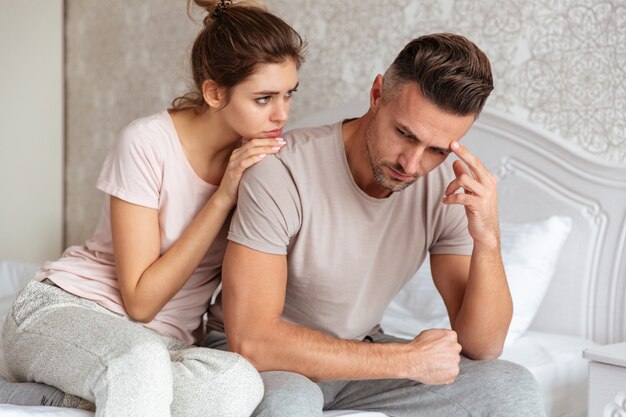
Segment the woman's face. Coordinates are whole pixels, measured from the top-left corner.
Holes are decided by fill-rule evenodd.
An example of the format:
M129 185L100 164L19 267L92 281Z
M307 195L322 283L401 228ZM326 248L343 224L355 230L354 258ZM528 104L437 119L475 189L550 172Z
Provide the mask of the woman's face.
M220 112L226 121L239 135L245 139L277 137L282 134L282 129L287 121L293 92L295 91L298 85L298 74L296 66L291 58L281 63L275 63L259 64L252 75L231 89L230 101Z

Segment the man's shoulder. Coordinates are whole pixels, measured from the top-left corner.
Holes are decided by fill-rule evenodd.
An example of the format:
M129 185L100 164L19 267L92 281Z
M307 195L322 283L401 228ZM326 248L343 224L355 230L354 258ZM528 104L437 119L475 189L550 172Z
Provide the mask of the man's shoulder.
M335 124L308 128L300 128L291 130L282 136L287 143L277 154L268 156L262 161L252 166L245 171L242 180L247 183L254 182L258 183L291 184L297 188L312 175L334 157L336 158L336 150L337 144L341 139L341 122Z
M299 128L288 131L283 137L287 143L277 154L268 156L262 161L249 168L243 175L249 177L253 175L262 178L269 178L286 175L292 177L295 171L301 171L317 165L326 159L325 153L335 153L334 144L340 140L340 131L341 127L340 123L315 127Z
M341 122L338 122L326 125L311 127L296 128L288 131L283 136L287 144L281 152L281 156L284 150L286 154L301 152L308 152L308 148L320 146L324 146L329 141L338 140L341 132Z

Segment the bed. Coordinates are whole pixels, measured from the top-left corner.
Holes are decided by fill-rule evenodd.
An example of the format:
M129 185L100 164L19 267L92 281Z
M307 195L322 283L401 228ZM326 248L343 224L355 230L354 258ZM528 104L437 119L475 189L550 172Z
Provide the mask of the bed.
M587 365L581 354L587 347L626 340L626 167L588 155L561 138L487 107L463 141L498 177L503 257L515 305L514 318L502 358L526 366L538 380L546 412L551 417L578 417L586 415ZM382 326L387 333L410 338L424 328L450 326L430 278L427 263L394 300L383 319ZM16 293L32 275L35 265L3 261L0 265L0 312L2 318ZM367 101L355 101L319 112L290 125L296 127L316 125L362 114L367 107ZM7 416L87 417L94 414L78 410L0 405L0 415ZM380 413L352 411L325 411L325 417L382 417Z

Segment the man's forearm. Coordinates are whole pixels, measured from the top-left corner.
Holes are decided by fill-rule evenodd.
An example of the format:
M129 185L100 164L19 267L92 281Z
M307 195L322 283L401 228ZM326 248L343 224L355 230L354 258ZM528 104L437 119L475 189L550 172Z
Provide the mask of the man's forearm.
M479 245L475 245L471 260L470 271L464 298L453 328L458 334L459 343L463 346L463 353L467 356L474 359L490 359L498 357L501 353L512 315L512 302L500 253L500 248L484 248Z
M409 378L412 371L401 364L410 362L408 358L413 353L409 345L394 343L381 344L341 339L310 329L277 320L268 330L249 333L244 337L229 337L229 344L233 351L241 354L253 363L259 371L280 370L296 372L315 380L371 379L394 378Z

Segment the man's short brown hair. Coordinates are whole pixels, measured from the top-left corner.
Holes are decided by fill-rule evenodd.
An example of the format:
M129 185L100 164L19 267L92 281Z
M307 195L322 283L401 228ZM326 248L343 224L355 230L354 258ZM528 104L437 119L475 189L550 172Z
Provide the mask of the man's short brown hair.
M418 37L407 44L384 74L383 98L385 102L394 97L397 92L397 87L404 83L415 82L419 85L425 97L443 110L453 114L464 116L473 114L478 116L493 88L493 79L489 59L476 45L463 36L447 33L440 33Z

